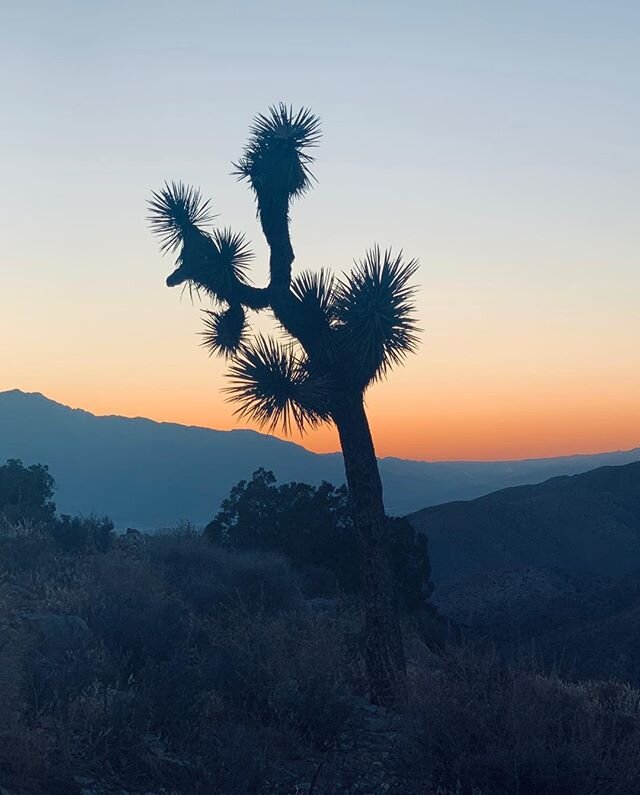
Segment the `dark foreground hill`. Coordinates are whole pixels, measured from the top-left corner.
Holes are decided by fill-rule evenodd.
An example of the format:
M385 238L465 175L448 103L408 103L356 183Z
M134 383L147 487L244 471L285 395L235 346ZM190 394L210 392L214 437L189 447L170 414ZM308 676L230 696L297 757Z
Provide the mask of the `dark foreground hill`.
M14 390L0 393L0 463L10 457L23 459L24 463L47 463L58 484L56 501L60 511L73 514L94 512L111 515L118 527L134 526L145 528L171 525L184 518L201 525L209 521L232 486L260 467L273 470L280 482L294 480L317 484L326 479L337 484L343 481L342 459L339 454L317 455L294 443L246 430L222 431L113 416L101 417L56 403L40 395ZM556 475L585 471L604 464L619 464L640 459L640 449L627 452L510 462L423 462L388 458L380 460L388 512L403 515L422 507L452 500L470 499L506 486L540 481Z
M487 642L501 650L518 656L532 651L541 662L572 676L640 681L640 462L622 466L601 468L571 477L558 477L538 485L506 489L475 500L426 508L410 517L415 526L428 534L435 589L434 599L440 610L460 628L468 641Z
M409 516L414 526L428 536L434 581L440 585L486 575L491 572L528 568L552 568L570 572L619 577L640 568L640 461L621 466L609 466L572 476L557 477L540 484L507 488L470 501L450 503L426 508Z

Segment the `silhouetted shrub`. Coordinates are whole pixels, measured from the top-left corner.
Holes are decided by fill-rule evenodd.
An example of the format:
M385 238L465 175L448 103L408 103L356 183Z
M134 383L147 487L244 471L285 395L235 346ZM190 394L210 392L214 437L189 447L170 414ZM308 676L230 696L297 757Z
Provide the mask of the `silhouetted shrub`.
M205 529L204 535L215 543L232 549L273 551L285 555L296 569L306 574L305 581L313 594L342 592L363 593L360 546L349 514L347 489L324 482L318 487L296 482L278 485L272 472L259 468L250 481L240 481L223 502L219 513ZM418 533L405 518L388 518L388 554L395 577L399 600L405 610L411 611L425 607L433 588L430 578L430 567L426 537Z
M25 467L19 459L9 459L0 469L0 522L11 524L27 523L32 525L45 524L51 521L55 514L55 505L53 501L54 481L46 466L39 464Z
M536 795L582 795L586 793L617 793L621 795L637 791L640 780L640 693L627 686L613 683L568 683L552 675L545 676L526 664L506 665L497 655L454 648L439 662L414 667L410 699L411 707L396 760L412 792L429 783L460 795L478 793Z
M206 772L203 778L200 791L214 795L243 795L264 791L265 785L273 775L274 761L285 758L292 748L299 747L299 742L296 737L291 738L287 733L259 725L251 724L241 719L233 720L217 712L211 716L215 722L213 730L200 734L197 746L200 750Z
M27 629L29 644L29 653L25 659L24 670L27 697L26 702L30 714L35 715L47 709L57 712L64 712L68 705L99 677L103 663L102 647L95 643L83 620L76 616L69 616L47 613L23 614L20 619Z
M51 534L59 547L66 552L92 551L105 552L113 545L115 535L113 522L107 517L100 518L92 515L88 517L71 516L63 514L59 519L51 523Z
M275 726L287 725L318 747L324 747L336 738L350 712L347 649L339 625L330 617L308 613L290 613L270 618L249 616L240 609L228 614L217 640L229 655L230 673L225 684L225 697L240 712L266 725Z
M55 544L49 532L41 526L34 526L27 522L11 524L5 522L0 524L0 571L13 572L35 570L48 561L55 552Z
M155 566L159 564L165 580L200 612L216 612L223 608L241 602L245 609L270 614L295 607L301 603L299 578L283 558L275 553L248 551L240 553L209 544L201 535L169 533L149 538L146 545L146 553Z
M92 581L89 585L89 602L87 610L87 620L90 628L104 643L109 652L121 658L128 675L138 672L148 661L159 662L166 661L187 645L197 629L195 617L177 595L170 592L157 572L144 563L123 557L106 557L96 561Z

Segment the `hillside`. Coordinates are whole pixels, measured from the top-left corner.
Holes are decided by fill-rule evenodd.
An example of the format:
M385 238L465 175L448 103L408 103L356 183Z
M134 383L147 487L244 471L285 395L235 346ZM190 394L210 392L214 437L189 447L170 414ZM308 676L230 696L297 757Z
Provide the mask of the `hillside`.
M640 568L640 461L621 466L606 466L579 475L558 477L540 484L509 488L466 502L457 502L427 508L409 516L415 527L428 535L434 580L439 585L487 577L490 572L524 569L557 569L567 572L619 577Z
M640 682L640 462L603 468L570 477L558 477L538 485L505 489L478 499L427 508L409 517L415 526L427 534L435 586L434 602L462 633L467 642L487 643L516 659L534 652L537 662L571 676Z
M0 462L14 456L28 463L47 463L58 484L56 499L60 511L71 513L108 513L119 527L133 526L148 528L170 525L184 518L202 525L208 521L232 486L261 466L273 470L280 481L297 480L317 484L324 479L337 483L343 480L342 460L339 454L317 455L294 443L248 430L222 431L113 416L99 417L79 409L72 409L38 394L14 390L0 393ZM640 449L627 452L510 462L424 462L388 458L380 460L387 510L393 514L405 514L423 507L453 500L470 499L506 486L540 481L555 475L585 471L604 464L619 464L640 459Z

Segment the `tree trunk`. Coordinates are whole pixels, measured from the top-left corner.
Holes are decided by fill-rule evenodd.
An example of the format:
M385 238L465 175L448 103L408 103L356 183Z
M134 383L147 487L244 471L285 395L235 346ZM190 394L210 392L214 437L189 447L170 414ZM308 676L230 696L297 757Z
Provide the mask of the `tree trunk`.
M391 573L385 540L387 533L386 517L382 496L382 486L372 438L361 393L346 396L333 411L334 420L338 430L343 454L353 520L362 547L366 622L365 655L371 700L375 703L389 703L404 691L406 667L398 610L396 590Z

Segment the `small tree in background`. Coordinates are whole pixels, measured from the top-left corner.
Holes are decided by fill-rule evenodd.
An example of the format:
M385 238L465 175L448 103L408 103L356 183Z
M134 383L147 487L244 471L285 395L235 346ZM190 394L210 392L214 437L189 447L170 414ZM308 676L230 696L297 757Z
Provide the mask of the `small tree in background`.
M35 525L43 525L52 522L55 516L56 507L53 499L55 483L46 465L37 464L26 467L19 459L10 459L0 467L0 520L8 524L19 523L27 523Z
M259 468L249 481L242 480L233 487L213 520L205 527L204 535L216 544L238 550L259 549L284 555L301 572L325 571L324 585L329 586L323 595L335 595L336 589L349 594L362 594L363 585L360 544L350 515L347 490L344 486L336 487L325 481L317 487L304 483L294 482L278 484L273 472ZM385 552L390 565L401 610L408 612L425 610L433 589L426 537L414 529L407 519L387 517L392 529L386 538L387 548ZM313 584L317 588L323 582L319 575Z
M289 230L291 202L309 191L313 180L310 150L320 139L319 119L305 108L297 112L282 104L255 118L243 156L235 166L235 174L248 182L256 197L258 217L270 250L270 279L267 287L254 287L247 278L252 255L244 236L225 229L204 229L212 219L209 201L204 201L198 190L175 182L154 193L149 207L152 230L160 236L163 251L178 251L177 267L166 280L169 287L184 284L212 298L218 308L206 312L203 342L210 352L230 359L228 397L238 404L237 414L271 430L282 427L287 433L294 424L302 431L324 422L336 423L342 449L353 520L361 541L366 599L366 660L372 701L388 701L405 673L405 661L395 591L385 555L387 526L377 461L363 400L365 391L416 348L417 334L410 281L417 269L417 262L375 247L340 280L324 269L317 273L303 272L292 279L293 250ZM285 340L248 335L247 311L270 310L283 330Z

